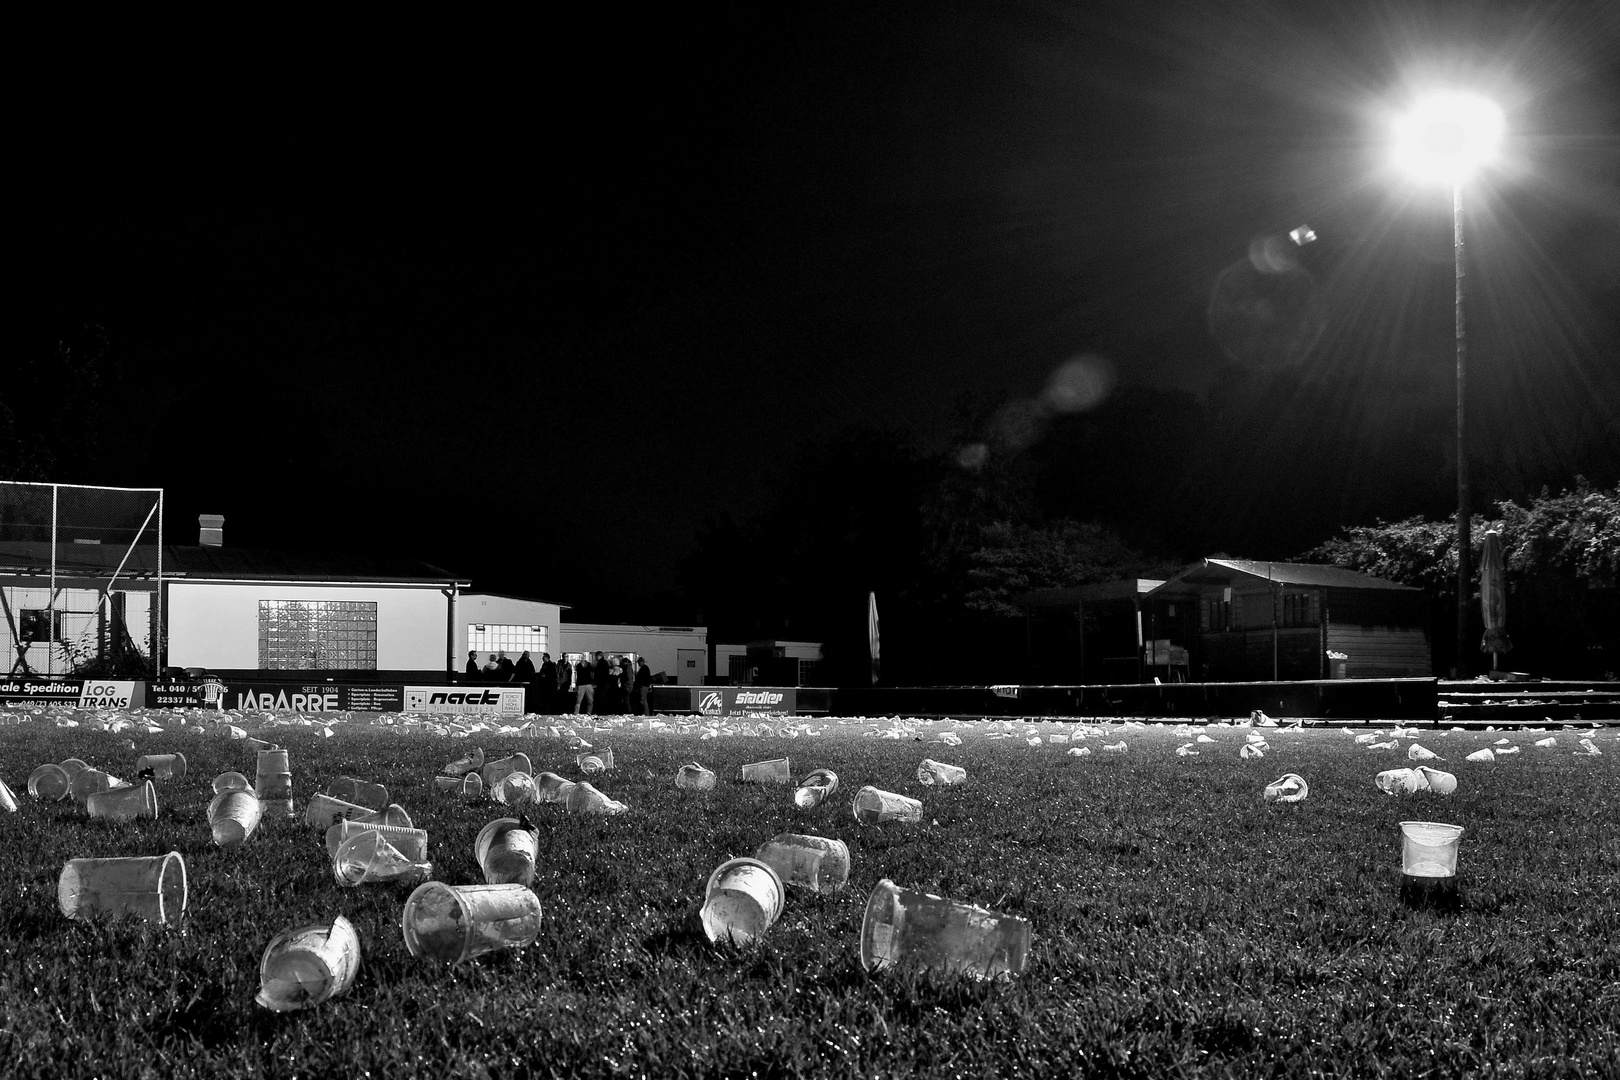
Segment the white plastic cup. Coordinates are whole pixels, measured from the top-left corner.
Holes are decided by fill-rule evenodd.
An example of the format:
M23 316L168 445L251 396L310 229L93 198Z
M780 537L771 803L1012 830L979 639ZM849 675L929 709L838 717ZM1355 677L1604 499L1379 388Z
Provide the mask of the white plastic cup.
M553 772L542 772L535 778L536 786L536 803L565 803L569 794L576 784Z
M148 769L152 770L154 780L179 780L185 776L187 765L184 755L180 753L172 754L146 755L138 757L135 764L135 771L137 775Z
M1422 772L1414 768L1403 768L1380 772L1374 780L1378 788L1388 794L1413 793L1427 789L1427 781Z
M155 789L150 780L145 780L138 786L124 786L90 794L86 801L87 811L90 818L119 822L127 822L143 818L156 819L158 811Z
M770 865L784 884L820 893L831 893L842 889L847 882L850 866L848 847L841 841L817 836L783 833L766 842L755 854L757 859Z
M1269 801L1284 803L1294 803L1302 801L1308 797L1309 786L1306 780L1297 774L1286 774L1269 784L1264 790L1264 798Z
M459 759L444 766L442 771L445 775L460 776L480 770L484 763L484 755L481 748L475 748L473 751Z
M869 897L861 930L860 953L863 966L871 971L901 964L960 972L980 978L1019 975L1026 967L1031 931L1027 920L915 890L903 890L886 878L879 882Z
M705 932L712 943L727 938L740 946L760 938L780 916L785 896L783 881L770 863L755 858L738 858L722 863L710 876L700 917Z
M416 829L406 825L391 825L373 822L361 822L350 819L336 823L326 831L325 841L329 856L335 858L342 843L365 831L375 831L391 844L400 854L413 863L428 863L428 833L424 830Z
M537 852L537 834L533 829L523 827L518 819L502 818L490 822L482 829L475 842L475 856L488 884L512 884L531 885L534 877Z
M919 765L917 775L919 782L927 786L952 786L964 783L967 775L965 768L946 764L925 758Z
M1448 878L1456 876L1460 838L1464 831L1463 827L1442 823L1415 821L1402 821L1400 825L1402 833L1402 856L1403 874L1410 878Z
M489 788L490 799L498 804L514 808L519 808L537 802L539 793L535 778L527 772L511 772L506 774L494 785Z
M17 812L19 808L15 795L4 781L0 779L0 809L9 812Z
M685 790L705 791L714 789L716 778L715 773L696 763L684 765L678 771L675 778L675 785L678 789Z
M46 764L38 767L30 775L27 784L27 791L31 797L48 801L57 801L71 797L72 780L67 772L58 764Z
M214 792L218 794L228 791L253 791L253 785L242 773L231 771L220 774L214 778L212 785Z
M916 823L922 820L922 803L918 800L868 785L858 791L852 803L854 818L863 825L890 821Z
M340 842L333 857L334 878L340 886L352 887L364 884L407 882L418 880L431 873L431 865L415 861L397 847L378 829L364 829Z
M1426 766L1418 766L1416 770L1423 775L1429 789L1437 794L1444 795L1453 793L1457 787L1457 777L1453 774Z
M376 811L384 810L390 803L388 788L384 785L369 782L350 776L340 776L329 785L326 794L332 797Z
M572 813L592 814L612 816L625 813L628 809L627 804L611 799L588 782L580 782L573 785L568 792L564 804L566 811Z
M488 762L482 766L481 772L484 787L493 792L506 776L519 772L533 776L533 766L527 754L520 752L498 760Z
M260 972L261 987L255 999L259 1005L276 1012L287 1012L315 1006L346 993L352 986L361 964L359 936L347 919L339 915L329 924L318 924L283 931L271 940L262 954Z
M262 812L258 798L253 792L246 790L228 789L218 793L208 805L207 814L214 841L220 848L234 848L245 842L258 827Z
M306 825L323 831L342 820L364 817L374 812L364 806L346 801L326 794L317 793L311 796L307 803L303 819Z
M80 803L85 803L91 794L107 791L125 784L124 781L103 771L91 768L81 770L73 777L71 789L73 798Z
M360 824L374 824L395 827L412 828L414 823L406 810L397 804L389 804L384 810L366 812L348 819Z
M96 911L116 914L133 914L161 924L177 921L185 909L188 896L184 861L178 851L159 856L68 860L58 880L58 903L67 918L80 918Z
M741 778L743 782L783 784L791 783L791 771L788 757L784 757L742 765L741 770Z
M407 949L414 956L426 956L455 965L488 952L529 946L538 937L542 917L539 899L528 887L518 884L495 884L456 886L431 881L418 886L405 903L401 927Z
M839 786L839 779L836 773L827 769L821 769L813 772L802 779L794 794L795 805L800 809L812 809L822 804L826 799L837 791Z

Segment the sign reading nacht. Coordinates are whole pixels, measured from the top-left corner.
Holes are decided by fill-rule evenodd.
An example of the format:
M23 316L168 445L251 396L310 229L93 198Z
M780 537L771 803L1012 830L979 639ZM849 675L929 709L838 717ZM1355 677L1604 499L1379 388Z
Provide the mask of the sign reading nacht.
M404 686L403 711L408 713L453 714L469 713L521 717L525 710L525 692L522 687L508 688L467 688L452 686Z

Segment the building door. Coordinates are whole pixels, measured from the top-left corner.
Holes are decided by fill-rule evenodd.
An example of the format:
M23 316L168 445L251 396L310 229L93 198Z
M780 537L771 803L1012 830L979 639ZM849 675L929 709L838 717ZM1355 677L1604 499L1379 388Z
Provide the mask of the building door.
M702 685L706 667L707 651L703 649L677 649L677 661L676 682L681 685Z

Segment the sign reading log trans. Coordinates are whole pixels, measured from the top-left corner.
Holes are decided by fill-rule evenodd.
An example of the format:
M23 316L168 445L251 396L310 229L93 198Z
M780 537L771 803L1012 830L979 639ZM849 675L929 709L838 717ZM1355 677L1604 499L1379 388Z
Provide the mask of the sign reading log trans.
M524 714L525 692L522 687L506 688L463 688L451 686L408 686L404 686L404 712L448 714L473 713L520 717Z

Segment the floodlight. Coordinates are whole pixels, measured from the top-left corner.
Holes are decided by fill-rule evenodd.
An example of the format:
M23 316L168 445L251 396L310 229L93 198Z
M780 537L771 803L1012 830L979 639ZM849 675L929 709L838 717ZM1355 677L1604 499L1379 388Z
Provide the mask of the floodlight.
M1476 94L1464 92L1446 92L1425 97L1395 123L1395 153L1397 162L1407 171L1421 180L1455 185L1461 183L1494 157L1505 128L1505 122L1501 109L1491 100Z

